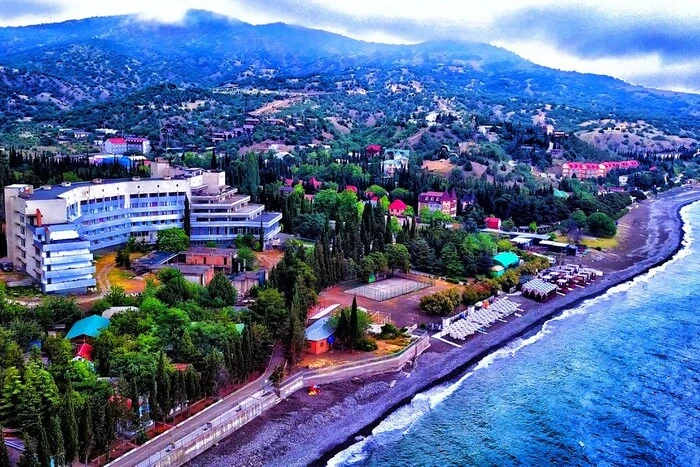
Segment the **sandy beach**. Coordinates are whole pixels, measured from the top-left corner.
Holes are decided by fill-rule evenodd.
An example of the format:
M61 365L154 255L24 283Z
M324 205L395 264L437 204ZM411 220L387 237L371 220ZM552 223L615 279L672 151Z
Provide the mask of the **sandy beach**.
M539 328L548 319L648 270L668 260L681 247L682 223L679 213L681 206L700 200L700 189L684 187L664 193L654 199L641 202L619 221L619 246L610 252L594 252L583 259L583 263L605 272L604 277L584 288L576 289L563 297L559 296L544 304L533 304L521 317L488 329L488 334L479 334L468 340L463 348L456 348L432 339L432 347L418 359L416 367L362 381L346 381L324 386L320 395L311 398L305 391L299 391L236 432L230 437L189 464L195 466L250 466L271 465L280 466L322 464L335 453L352 443L358 434L367 434L387 413L408 402L415 394L458 375L487 355L517 337Z

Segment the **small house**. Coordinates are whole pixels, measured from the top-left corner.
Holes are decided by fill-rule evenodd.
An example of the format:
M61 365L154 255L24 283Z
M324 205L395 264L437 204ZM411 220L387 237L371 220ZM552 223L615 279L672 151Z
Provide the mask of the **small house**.
M92 315L75 322L67 334L65 338L73 342L88 342L93 340L98 337L102 329L106 328L110 324L110 320L99 315Z
M305 329L307 344L307 352L315 355L320 354L328 351L334 340L334 330L330 328L328 324L330 317L324 317L315 322Z
M253 272L243 272L235 276L231 282L233 286L237 291L239 297L243 297L247 295L252 288L256 286L262 286L265 282L266 270L260 270Z
M232 273L233 265L237 257L237 250L232 248L191 247L187 250L179 254L183 257L186 265L211 265L217 270L221 270L227 273Z
M486 227L486 228L491 229L500 230L501 228L501 220L500 218L492 217L488 217L484 220Z
M398 217L403 216L405 211L407 207L405 203L399 199L395 199L389 206L389 211L390 215Z
M365 152L367 156L372 157L380 154L382 150L382 146L380 145L374 144L370 144L365 148Z

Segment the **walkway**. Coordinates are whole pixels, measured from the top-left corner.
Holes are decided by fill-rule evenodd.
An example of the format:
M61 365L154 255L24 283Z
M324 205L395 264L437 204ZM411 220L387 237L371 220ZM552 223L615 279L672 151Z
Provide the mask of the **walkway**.
M263 385L269 378L275 368L284 362L283 350L277 346L273 351L273 355L265 372L259 377L223 399L167 431L108 464L113 467L131 467L136 466L146 461L151 457L169 448L171 444L201 428L210 421L230 411L234 410L247 399L260 391Z

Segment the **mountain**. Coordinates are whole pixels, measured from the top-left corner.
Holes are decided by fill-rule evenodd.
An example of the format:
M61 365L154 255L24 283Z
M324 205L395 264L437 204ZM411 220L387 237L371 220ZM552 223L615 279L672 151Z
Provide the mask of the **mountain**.
M465 111L493 113L525 121L546 107L549 117L558 119L566 125L574 125L589 119L607 118L654 120L656 127L674 133L700 130L700 96L648 89L605 76L560 71L536 65L506 50L480 43L436 42L403 46L363 42L327 32L278 23L256 26L204 11L190 11L180 23L170 24L142 20L135 16L112 16L17 28L0 28L0 65L21 70L32 84L29 95L20 83L0 91L0 99L17 100L19 94L56 103L59 108L90 105L95 101L124 98L134 92L167 83L188 87L215 88L229 83L242 87L315 90L326 93L378 93L385 96L408 88L419 89L424 95L417 99L406 90L404 110L424 108L441 99L451 100L451 106Z

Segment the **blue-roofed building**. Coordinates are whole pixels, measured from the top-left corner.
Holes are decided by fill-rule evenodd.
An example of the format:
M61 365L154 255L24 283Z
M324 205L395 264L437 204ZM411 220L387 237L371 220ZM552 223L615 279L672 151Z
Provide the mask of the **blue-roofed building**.
M253 234L256 238L262 233L267 244L280 233L281 214L265 212L264 206L250 203L250 196L237 194L237 189L225 184L225 173L194 168L173 167L163 162L154 162L150 164L152 178L141 178L106 180L96 179L90 182L65 182L56 186L45 186L35 189L30 185L18 184L5 187L6 234L9 260L23 269L39 283L44 293L80 293L95 285L93 259L93 250L115 247L125 243L131 237L151 243L156 243L158 231L183 226L185 198L189 198L191 211L191 245L202 245L212 241L222 246L229 246L238 235Z
M77 342L85 342L88 340L93 340L98 337L102 330L110 325L110 320L99 315L92 315L78 321L74 324L66 335L66 339Z
M327 352L334 340L334 331L328 324L331 317L323 317L307 327L305 331L307 342L307 351L314 355Z

